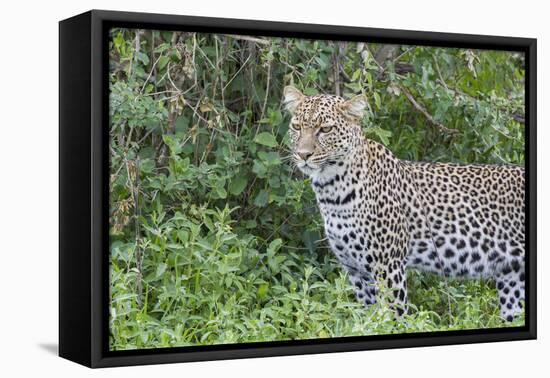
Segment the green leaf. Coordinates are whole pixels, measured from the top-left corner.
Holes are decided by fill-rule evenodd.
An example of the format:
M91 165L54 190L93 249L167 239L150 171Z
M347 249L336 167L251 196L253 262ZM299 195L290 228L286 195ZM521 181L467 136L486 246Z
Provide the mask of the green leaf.
M261 284L260 284L257 290L257 296L260 300L266 297L269 288L269 284L267 283L263 283Z
M154 53L157 54L163 53L163 52L167 50L170 46L168 43L161 43L161 44L157 46L154 50Z
M329 61L329 60L328 56L324 54L320 54L319 56L315 57L316 62L318 63L322 70L324 70L328 67Z
M169 148L172 154L176 155L180 153L181 153L182 149L178 139L175 137L171 135L163 135L162 137L164 142Z
M122 33L123 32L118 32L113 39L114 44L116 49L120 51L124 43L124 37Z
M267 169L263 162L255 160L253 166L252 171L260 178L265 178L267 173Z
M154 171L155 165L154 161L151 159L145 159L141 161L140 166L140 171L143 173L151 173Z
M351 83L345 83L345 87L346 87L352 90L352 92L356 93L360 93L362 90L362 84L358 82L353 82Z
M268 182L270 187L273 188L279 188L281 185L281 180L279 176L275 175L270 175L268 178Z
M356 69L352 75L351 80L351 81L355 82L360 76L361 72L361 69L357 69L357 71Z
M163 263L161 263L157 265L156 273L155 274L155 278L158 278L163 275L167 268L167 264Z
M258 207L264 207L267 205L269 198L269 193L265 190L261 190L255 198L254 201L254 205Z
M373 96L375 101L376 108L379 110L380 110L382 106L381 103L381 99L379 94L377 93L379 92L373 92Z
M304 92L303 92L305 95L310 96L318 94L318 93L317 89L310 87L306 87L305 89L304 87Z
M176 121L175 128L176 132L186 132L189 126L190 119L184 115L182 115L178 117Z
M216 192L219 198L224 199L227 197L227 192L225 188L223 187L216 187Z
M382 143L383 144L387 146L390 142L389 141L390 136L391 137L392 133L391 131L383 129L379 127L373 127L375 128L366 129L367 133L376 135Z
M237 196L243 192L247 185L247 177L243 174L239 174L238 176L234 177L231 181L229 185L229 192L233 195Z
M144 64L144 65L148 65L149 63L149 58L146 53L141 52L137 52L136 55L137 60L138 60Z
M282 239L278 238L277 238L270 243L267 249L267 252L268 256L272 256L279 250L283 243Z
M160 71L164 69L168 63L169 62L169 58L166 56L160 56L157 65L157 69Z
M320 239L320 235L318 231L317 231L305 230L302 235L302 239L305 245L311 253L314 253L316 249L316 242Z
M275 151L275 152L272 151L270 152L261 151L257 153L261 160L267 163L267 165L279 165L281 162L279 153Z
M265 146L272 147L272 148L277 146L278 144L276 139L275 136L267 132L263 132L259 134L258 134L254 140L257 143Z
M214 180L213 187L216 193L219 198L224 199L227 197L227 192L225 188L225 183L226 185L225 179L221 178L223 179L218 179Z
M385 130L381 128L376 128L375 130L374 128L374 133L378 136L384 145L389 145L389 137L391 137L392 133L391 131Z
M281 112L282 111L276 110L272 111L270 111L269 116L269 121L272 126L277 126L281 124L283 120L283 116Z

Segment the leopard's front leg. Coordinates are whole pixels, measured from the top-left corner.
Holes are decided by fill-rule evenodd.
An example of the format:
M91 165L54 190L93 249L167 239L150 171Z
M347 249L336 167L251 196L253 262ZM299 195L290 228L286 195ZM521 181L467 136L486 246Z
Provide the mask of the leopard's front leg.
M371 273L367 272L361 272L354 268L348 267L346 265L346 269L348 272L348 276L351 283L354 289L357 299L362 302L366 305L371 305L376 303L376 298L378 291L376 281Z
M378 295L384 295L390 306L396 313L398 318L407 312L407 290L405 264L396 260L379 269L375 275L368 272L362 272L350 267L346 267L350 281L354 289L357 298L366 305L376 304ZM384 287L380 291L379 287Z
M380 283L379 288L388 299L390 307L395 311L398 318L407 312L407 293L406 270L408 251L410 236L408 232L408 224L402 208L398 200L391 204L382 201L378 203L380 211L376 214L387 214L391 215L381 221L374 230L373 235L373 244L379 247L372 251L376 265L376 277ZM388 193L389 198L392 193ZM392 222L387 220L392 218Z
M390 306L396 313L398 317L399 317L406 313L408 309L407 302L407 293L406 270L406 262L400 260L400 259L396 259L386 264L380 272L380 282L382 282L387 292L389 298Z

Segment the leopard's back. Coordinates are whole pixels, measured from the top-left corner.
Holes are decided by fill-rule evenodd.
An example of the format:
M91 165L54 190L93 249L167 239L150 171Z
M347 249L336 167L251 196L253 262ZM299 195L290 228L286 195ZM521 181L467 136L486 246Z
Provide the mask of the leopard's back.
M449 276L484 277L494 277L509 269L523 265L525 252L525 180L523 168L509 165L464 165L440 163L419 163L402 161L403 171L416 194L412 202L407 203L410 235L408 265L419 269Z

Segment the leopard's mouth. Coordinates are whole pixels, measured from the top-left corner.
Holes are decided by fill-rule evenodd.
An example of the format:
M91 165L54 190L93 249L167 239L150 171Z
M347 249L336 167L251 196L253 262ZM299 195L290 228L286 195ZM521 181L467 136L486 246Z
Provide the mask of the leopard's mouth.
M343 154L334 154L336 155L326 156L321 158L317 157L312 160L312 159L305 160L295 157L295 164L305 175L312 176L319 173L332 166L334 166L340 162Z
M320 165L317 164L309 161L299 160L296 162L296 166L305 174L309 176L311 175L320 169Z

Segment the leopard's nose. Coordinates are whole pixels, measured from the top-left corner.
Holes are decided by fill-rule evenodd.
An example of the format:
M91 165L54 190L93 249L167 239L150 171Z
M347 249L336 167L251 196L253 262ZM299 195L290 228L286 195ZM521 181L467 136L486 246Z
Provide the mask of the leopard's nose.
M296 153L299 157L305 161L307 161L313 154L313 152L307 151L300 151Z

